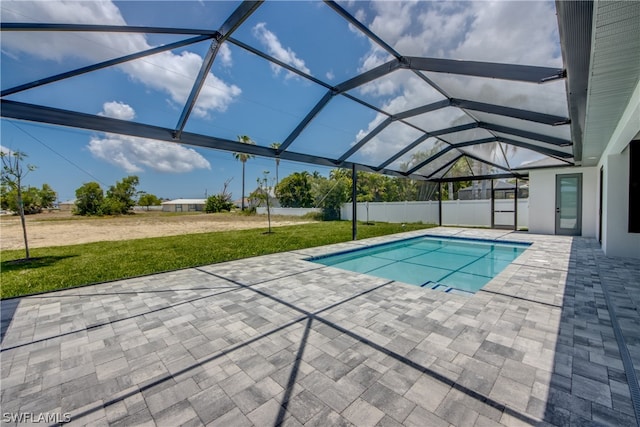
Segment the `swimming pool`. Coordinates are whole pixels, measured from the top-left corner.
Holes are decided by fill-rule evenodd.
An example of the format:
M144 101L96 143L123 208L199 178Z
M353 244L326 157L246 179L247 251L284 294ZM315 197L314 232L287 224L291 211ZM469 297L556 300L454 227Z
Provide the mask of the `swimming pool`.
M530 244L526 243L446 237L424 236L350 251L337 253L307 259L310 261L325 265L419 286L452 293L473 294L487 283L522 253Z

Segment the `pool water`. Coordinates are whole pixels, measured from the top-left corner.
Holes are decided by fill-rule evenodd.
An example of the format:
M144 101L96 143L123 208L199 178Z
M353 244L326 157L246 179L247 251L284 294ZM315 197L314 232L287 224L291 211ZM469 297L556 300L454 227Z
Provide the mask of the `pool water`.
M452 293L473 294L496 276L528 247L528 243L503 242L499 241L426 236L371 247L312 258L307 260L325 265L374 276Z

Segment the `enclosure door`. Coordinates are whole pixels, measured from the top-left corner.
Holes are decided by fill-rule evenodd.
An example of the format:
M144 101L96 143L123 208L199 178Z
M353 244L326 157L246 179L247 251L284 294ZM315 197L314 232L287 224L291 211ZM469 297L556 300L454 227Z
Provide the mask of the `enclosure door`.
M581 235L582 201L582 174L565 174L556 176L556 199L555 230L556 234L563 235Z
M492 228L515 230L516 228L516 220L515 216L517 213L515 190L508 189L506 190L495 190L492 190ZM496 193L500 191L501 194L501 198L496 199Z

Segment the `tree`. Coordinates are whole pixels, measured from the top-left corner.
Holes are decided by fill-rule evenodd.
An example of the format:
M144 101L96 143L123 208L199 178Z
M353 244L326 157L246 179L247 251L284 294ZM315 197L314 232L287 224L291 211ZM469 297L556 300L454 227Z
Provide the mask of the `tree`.
M245 209L245 164L247 160L254 157L253 155L245 153L239 152L234 152L234 157L242 163L242 185L241 206L241 210L244 211ZM245 144L255 145L255 143L249 136L245 135L238 135L238 142Z
M39 191L39 195L40 201L39 201L41 209L45 209L52 208L57 198L57 194L48 184L44 183Z
M86 216L89 215L102 215L102 208L104 200L104 194L102 189L97 182L90 182L84 184L75 191L76 196L75 209L74 214Z
M40 213L43 209L52 208L57 197L56 192L47 184L43 184L42 189L29 186L22 189L22 204L25 215ZM2 209L10 210L15 213L19 213L19 208L17 190L4 185L0 188L1 198L0 205Z
M268 177L269 171L263 171L263 178L257 178L258 189L260 190L261 198L263 197L266 202L268 221L268 234L272 233L271 229L270 206L270 193L273 186L273 181L270 186L268 182Z
M148 193L145 193L141 194L138 200L138 204L139 206L143 206L147 208L147 212L149 210L149 206L160 206L161 204L161 200L156 196L152 194Z
M314 178L312 187L315 207L322 208L323 220L333 220L340 219L340 212L341 206L349 200L350 188L350 179L338 174L329 179L319 176Z
M31 164L24 165L24 160L28 155L19 151L8 152L4 151L0 151L0 157L2 164L2 175L0 181L2 185L10 189L15 190L17 199L18 208L18 212L20 216L25 246L25 259L30 259L27 234L24 208L22 196L22 182L26 175L37 168Z
M310 174L306 171L301 172L296 172L284 178L275 188L275 193L283 207L308 208L313 206L313 198L311 192Z
M278 185L279 181L278 171L279 167L280 159L278 155L275 159L276 165L276 186ZM281 143L277 142L273 142L270 146L272 148L276 150L280 149Z
M139 184L139 178L134 175L123 178L121 181L117 181L115 185L110 187L107 191L105 199L102 206L102 213L107 215L122 214L127 214L135 205L136 186Z

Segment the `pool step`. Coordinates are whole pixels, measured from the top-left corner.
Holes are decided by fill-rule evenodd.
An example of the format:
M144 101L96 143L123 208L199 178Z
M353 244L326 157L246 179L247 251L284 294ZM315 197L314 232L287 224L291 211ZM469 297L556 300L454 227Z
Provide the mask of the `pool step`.
M464 295L469 296L473 295L475 293L455 288L442 284L432 281L428 281L421 285L421 287L427 287L433 290L444 291L442 292L460 295Z

